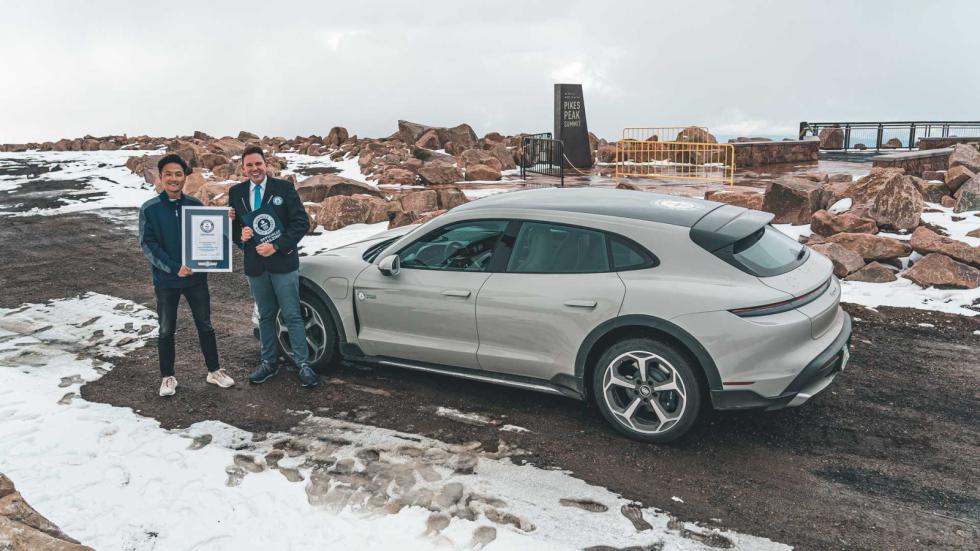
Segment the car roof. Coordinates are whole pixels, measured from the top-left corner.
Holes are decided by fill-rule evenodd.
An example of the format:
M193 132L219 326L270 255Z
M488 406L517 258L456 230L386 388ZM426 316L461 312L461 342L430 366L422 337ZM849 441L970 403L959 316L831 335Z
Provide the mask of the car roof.
M487 209L543 210L620 217L690 227L707 214L724 205L717 202L648 192L605 188L543 188L502 193L478 199L454 208L452 212L477 211Z

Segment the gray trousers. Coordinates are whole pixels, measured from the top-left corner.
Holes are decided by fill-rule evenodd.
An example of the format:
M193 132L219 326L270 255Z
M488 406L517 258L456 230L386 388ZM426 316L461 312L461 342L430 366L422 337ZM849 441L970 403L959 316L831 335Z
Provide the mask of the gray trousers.
M251 292L258 310L262 361L275 365L278 357L277 337L278 329L276 317L280 312L287 331L294 361L298 367L309 363L309 353L301 311L299 297L299 279L298 270L286 273L273 273L267 272L259 276L248 276Z

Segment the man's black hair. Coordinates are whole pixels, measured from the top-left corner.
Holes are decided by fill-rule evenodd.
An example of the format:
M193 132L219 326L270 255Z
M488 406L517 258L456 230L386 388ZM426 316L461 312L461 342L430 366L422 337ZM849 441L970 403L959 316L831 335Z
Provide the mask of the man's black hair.
M191 174L191 170L185 160L177 154L172 154L164 155L158 162L158 172L162 173L165 165L173 163L179 164L181 167L185 176Z
M259 154L262 158L264 162L266 160L263 149L257 145L251 145L246 147L242 155L242 162L244 165L244 158L249 155L254 154Z

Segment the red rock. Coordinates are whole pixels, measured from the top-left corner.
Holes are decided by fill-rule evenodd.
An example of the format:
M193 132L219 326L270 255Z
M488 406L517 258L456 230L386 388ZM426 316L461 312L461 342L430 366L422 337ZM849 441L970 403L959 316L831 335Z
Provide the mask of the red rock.
M384 184L389 185L393 184L408 185L412 185L416 183L417 175L409 170L391 166L385 168L378 184Z
M310 202L319 203L332 196L343 195L348 196L356 194L365 194L384 199L384 193L364 183L341 177L335 174L323 174L310 177L294 185L303 202Z
M910 177L903 177L887 182L875 197L873 206L870 214L880 229L911 230L918 226L924 206L923 196Z
M820 149L842 149L844 142L844 133L843 129L835 127L828 127L821 130L819 134L820 145Z
M972 289L980 286L980 270L954 260L944 255L936 253L931 253L918 261L909 269L902 273L902 277L909 279L923 287L934 286L944 288Z
M818 244L808 245L811 249L827 257L832 262L834 267L833 271L836 276L842 278L855 271L863 267L865 263L861 255L836 243L822 243Z
M467 203L468 201L464 193L459 187L452 186L435 188L434 190L437 194L437 202L439 209L448 210L460 205Z
M207 146L212 152L219 153L229 158L240 156L244 151L246 144L239 140L230 137L226 137L212 142Z
M945 183L938 181L928 181L924 179L914 178L915 185L919 189L920 193L925 201L933 203L939 203L944 196L950 195L950 190Z
M881 149L894 149L901 148L903 145L901 140L897 138L891 138L881 145Z
M946 185L949 189L951 194L957 191L961 185L968 181L976 175L974 173L964 166L956 166L949 169L946 173L945 181Z
M929 181L934 181L945 182L947 175L947 170L926 170L922 172L922 179Z
M904 168L890 168L874 167L870 174L850 184L832 184L830 188L834 194L833 201L846 197L852 198L856 204L873 202L875 198L885 185L894 180L904 177Z
M501 170L511 170L516 168L512 153L504 144L498 144L487 150L487 151L501 163Z
M616 189L629 190L636 191L640 191L640 188L634 184L628 182L622 181L617 184ZM707 191L705 199L707 199L707 193L712 193Z
M428 130L415 142L414 142L417 147L434 150L442 149L442 147L438 137L438 133L434 130Z
M809 223L813 212L822 208L825 201L825 194L820 185L805 179L788 176L783 176L768 185L763 201L762 210L775 214L774 223L788 223L796 225Z
M980 173L980 152L974 146L963 144L955 144L949 158L949 169L959 166L963 166L974 174Z
M327 137L323 141L323 145L329 148L337 148L349 140L349 134L347 129L343 127L332 127L328 133Z
M429 185L442 185L453 184L463 179L462 171L456 166L440 161L431 161L425 163L419 170L419 175L423 182Z
M952 209L957 213L969 211L980 210L980 175L974 177L969 181L962 185L955 195L956 202Z
M197 192L206 184L206 182L200 169L192 169L192 172L186 178L183 192L188 195L196 196Z
M432 190L422 190L408 193L397 198L401 205L402 210L406 212L415 212L419 213L433 211L439 209L438 196L437 192Z
M207 206L228 206L228 191L235 182L207 182L198 190L197 197Z
M909 256L913 250L908 243L896 239L874 235L859 233L840 233L826 238L826 242L839 244L861 255L865 261L886 260Z
M860 217L848 212L839 215L835 215L825 210L819 210L813 214L810 224L812 231L822 236L829 236L840 233L861 233L874 234L879 232L874 220Z
M690 126L679 132L675 141L682 142L705 143L717 143L716 138L706 130L702 128L694 126Z
M600 145L597 151L597 161L603 163L614 163L616 160L616 147L612 144L607 145Z
M502 170L502 163L496 157L485 151L477 149L468 149L459 155L459 163L462 168L466 170L475 165L486 165L498 170Z
M950 208L954 208L956 204L956 199L950 196L945 196L940 199L940 203L943 207Z
M884 283L897 280L897 276L895 275L895 271L877 262L871 262L862 268L847 276L844 280L853 281L877 283Z
M917 252L923 255L934 253L944 254L957 261L980 268L980 247L973 246L966 243L942 236L926 227L918 227L911 236L910 245Z
M492 166L481 164L476 164L467 168L465 172L465 177L467 181L494 181L502 179L500 170Z
M318 221L326 230L331 231L353 224L368 223L373 211L377 212L379 208L387 208L387 201L374 196L359 194L349 196L345 195L337 195L328 197L322 202Z
M259 136L253 133L242 130L238 135L237 139L244 142L255 141L259 141Z
M750 191L742 191L717 190L705 192L704 199L739 206L750 209L757 210L763 210L764 193Z

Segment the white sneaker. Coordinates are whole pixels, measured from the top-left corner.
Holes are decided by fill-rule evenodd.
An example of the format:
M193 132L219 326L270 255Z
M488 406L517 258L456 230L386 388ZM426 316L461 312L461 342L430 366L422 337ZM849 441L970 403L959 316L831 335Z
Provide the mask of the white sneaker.
M163 397L166 396L171 396L175 394L176 388L178 383L174 376L169 376L162 379L161 385L159 391L159 396Z
M206 379L207 383L215 384L222 388L228 388L234 385L235 381L229 376L227 374L224 369L219 369L213 372L209 372Z

